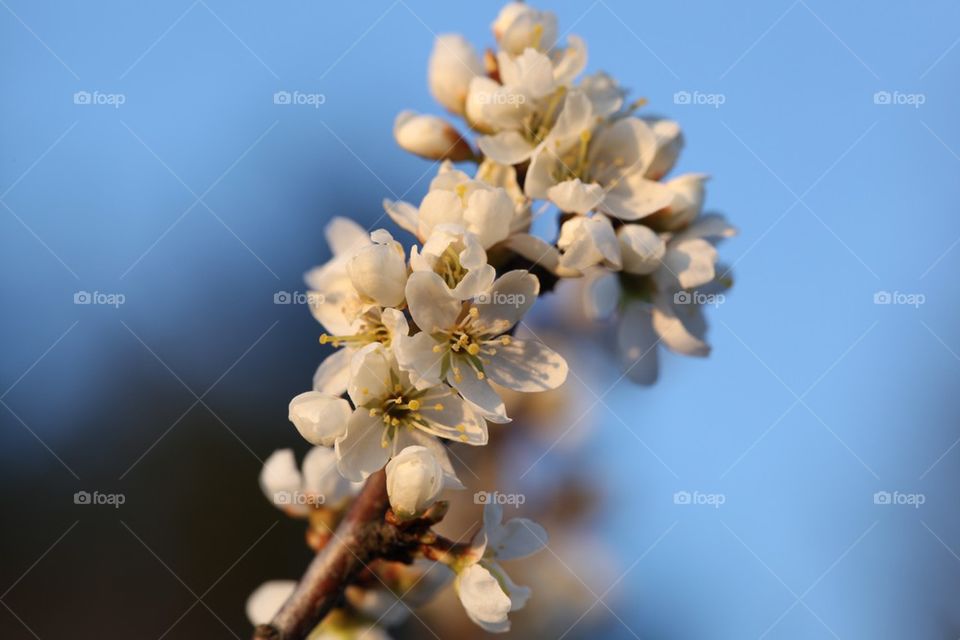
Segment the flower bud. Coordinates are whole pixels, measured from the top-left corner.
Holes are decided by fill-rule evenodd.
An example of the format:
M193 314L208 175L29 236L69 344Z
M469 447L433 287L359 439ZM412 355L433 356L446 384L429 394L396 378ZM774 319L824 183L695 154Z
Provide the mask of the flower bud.
M471 79L484 73L483 64L472 46L463 36L456 34L448 34L437 37L429 62L428 73L428 82L431 93L438 102L451 112L463 115L465 108L465 103Z
M469 144L454 127L440 117L429 115L422 115L406 110L398 115L394 124L394 136L400 147L409 152L431 160L449 160L458 162L474 158L474 153Z
M386 481L389 500L394 513L402 519L411 518L421 513L435 502L443 487L444 474L440 463L425 446L407 446L386 465Z
M384 307L397 307L403 302L407 275L406 259L402 246L391 238L389 233L382 229L374 232L371 236L373 243L359 250L347 264L347 272L353 285L358 292Z
M351 413L350 405L346 400L317 391L309 391L300 394L292 399L289 405L289 419L305 439L315 445L332 446L337 437L344 432Z

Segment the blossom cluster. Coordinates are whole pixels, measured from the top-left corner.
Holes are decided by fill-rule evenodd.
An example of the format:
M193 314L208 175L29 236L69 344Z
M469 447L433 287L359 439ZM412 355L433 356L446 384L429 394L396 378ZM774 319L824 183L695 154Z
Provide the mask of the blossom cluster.
M335 523L362 481L383 468L393 517L400 522L421 518L447 489L463 489L449 455L453 445L485 446L490 425L510 422L503 393L547 391L561 386L569 373L565 359L526 328L524 318L543 291L565 280L580 280L584 310L594 319L618 316L619 356L626 375L636 382L651 383L657 376L656 347L660 342L678 354L707 355L701 297L686 294L720 292L731 284L717 264L716 243L735 232L720 215L702 215L705 175L691 174L668 178L683 144L677 122L638 115L644 100L627 101L627 91L604 72L583 76L587 58L585 42L574 35L559 43L556 15L520 3L506 4L492 25L496 48L481 55L460 35L440 35L429 60L429 87L436 100L477 134L473 143L443 117L404 112L395 119L394 135L400 147L441 164L420 204L384 200L385 212L416 240L408 250L385 228L369 232L347 218L334 218L325 229L333 258L306 274L311 312L324 329L319 341L336 349L318 367L310 389L291 400L288 418L313 448L298 470L291 450L277 452L266 462L260 482L269 499L292 516ZM524 606L530 591L513 583L497 562L531 554L545 545L546 532L528 519L503 522L499 506L487 504L483 528L470 544L453 552L426 554L446 578L427 582L433 592L452 580L469 618L490 632L509 629L508 613ZM294 585L276 582L265 585L247 604L254 622L268 622ZM374 605L391 599L360 594L348 600L359 617L323 623L370 632L370 618L381 621ZM550 207L559 213L556 238L549 242L531 232L534 218ZM472 163L473 171L461 170L455 163Z

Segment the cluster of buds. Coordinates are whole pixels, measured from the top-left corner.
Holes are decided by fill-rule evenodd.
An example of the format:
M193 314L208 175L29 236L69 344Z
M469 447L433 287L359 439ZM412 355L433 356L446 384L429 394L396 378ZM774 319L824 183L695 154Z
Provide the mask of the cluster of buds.
M618 316L619 358L628 378L646 384L656 379L658 343L680 354L707 355L702 299L731 285L717 263L716 242L735 233L720 215L702 215L705 175L693 174L668 178L683 144L676 122L637 115L645 100L627 101L627 92L605 72L581 77L587 58L585 43L574 35L559 43L556 15L515 2L504 7L492 26L497 47L481 57L461 35L439 36L429 62L429 87L437 101L476 134L473 142L443 117L404 112L397 117L393 133L402 148L442 164L419 205L396 201L383 202L390 219L416 239L409 251L384 228L369 232L347 218L334 218L325 230L333 258L306 274L311 311L324 330L319 341L336 349L317 369L311 389L291 400L288 417L313 448L299 472L289 451L278 452L266 463L261 480L268 497L289 514L310 519L308 542L321 549L359 483L384 468L391 511L387 519L397 525L442 517L437 501L445 490L464 488L449 457L450 447L486 445L489 425L510 422L503 396L509 392L540 392L557 388L567 379L567 361L525 327L524 318L543 291L567 280L581 282L583 307L592 319ZM470 619L491 632L509 629L508 613L524 606L530 591L511 582L498 562L535 553L547 542L542 527L520 518L503 524L499 506L486 505L483 528L468 545L449 544L428 531L413 566L401 568L385 561L375 569L386 577L424 570L422 563L435 563L447 579L428 582L434 591L452 580ZM361 597L354 588L346 606L322 624L370 633L379 597ZM269 583L249 601L254 622L267 621L294 588L290 583ZM550 207L559 213L556 239L549 242L530 232L533 218ZM473 171L460 170L454 163L471 163Z

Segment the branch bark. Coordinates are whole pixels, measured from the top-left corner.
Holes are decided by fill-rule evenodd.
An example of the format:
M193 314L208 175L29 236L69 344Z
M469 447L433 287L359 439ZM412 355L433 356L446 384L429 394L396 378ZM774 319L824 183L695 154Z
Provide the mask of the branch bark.
M398 540L391 540L397 532L395 528L384 525L384 516L389 505L384 471L380 470L369 478L327 544L314 558L291 596L269 624L259 626L254 630L253 640L298 640L306 637L341 599L346 588L373 559L380 557L383 550L396 548Z

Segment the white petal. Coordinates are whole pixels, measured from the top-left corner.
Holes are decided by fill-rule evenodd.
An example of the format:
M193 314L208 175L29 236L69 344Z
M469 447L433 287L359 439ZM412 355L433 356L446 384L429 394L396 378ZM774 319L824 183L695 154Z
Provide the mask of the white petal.
M700 215L705 197L705 190L704 186L707 176L703 174L686 174L672 179L663 184L674 193L672 202L666 210L658 214L658 220L660 227L670 231L684 228Z
M497 579L485 568L477 563L466 568L458 575L455 583L460 600L469 618L488 632L501 633L509 630L510 624L507 615L512 606L510 598L503 592Z
M274 504L282 508L292 503L280 495L291 496L302 488L302 476L297 467L292 449L275 450L265 461L259 477L260 486L265 496Z
M349 482L340 475L337 466L337 457L334 449L329 447L314 447L305 457L303 463L303 490L309 494L320 498L323 504L333 506L349 495L351 487Z
M586 213L594 209L604 198L604 190L599 184L585 184L578 178L562 182L549 188L547 194L548 198L557 205L561 211L582 214Z
M674 166L684 143L682 134L679 124L673 121L662 120L647 121L652 128L657 138L657 150L653 162L647 167L646 176L653 180L658 180L668 173Z
M586 316L591 320L600 320L608 318L613 315L620 299L621 289L617 275L604 269L591 269L585 276L583 286L582 299Z
M541 146L532 157L524 181L524 192L529 198L546 199L550 188L556 184L555 171L560 161L552 146Z
M289 407L289 419L306 440L316 445L330 446L336 438L342 434L346 426L350 411L349 403L344 399L315 391L309 391L300 394L291 400Z
M578 142L581 133L592 128L595 121L592 105L587 95L576 89L568 92L561 110L554 125L544 141L544 146L550 146L555 149L564 148L570 143Z
M416 236L418 232L418 211L416 207L404 201L392 201L388 199L383 199L383 205L384 209L395 223L402 228Z
M568 38L568 46L554 62L553 74L555 83L559 85L569 85L585 68L587 60L587 51L585 43L582 38L571 34ZM604 113L599 115L608 115Z
M617 233L621 251L623 270L630 273L639 274L650 274L657 270L666 251L666 245L658 234L646 226L639 224L626 224L619 229Z
M715 244L722 239L731 237L736 235L736 229L728 223L722 215L716 214L710 214L699 217L689 227L677 235L674 239L677 243L688 239L701 238Z
M557 245L563 252L560 261L560 266L578 271L582 271L592 266L603 265L619 270L621 263L619 243L609 219L599 213L591 217L576 216L566 221L562 226Z
M439 344L429 333L421 332L412 336L399 338L393 345L399 368L409 373L412 382L419 390L441 383L441 367L443 356L433 351L433 347Z
M516 584L504 570L495 563L491 563L495 569L499 574L504 587L511 601L511 611L516 611L522 609L530 598L532 593L530 588Z
M483 153L499 163L511 165L518 164L529 158L534 150L534 146L519 133L515 131L503 131L491 136L483 136L478 139L477 143Z
M531 268L538 265L553 273L559 273L559 266L560 254L556 247L535 236L524 233L510 235L503 245L531 262Z
M407 269L405 257L402 247L391 239L389 242L377 243L359 250L347 263L347 271L356 290L382 306L397 306L402 305L404 288L407 277Z
M534 521L524 518L514 518L501 525L488 526L487 510L485 506L484 519L484 528L487 538L487 553L491 554L499 560L505 560L516 559L528 556L542 549L547 545L548 537L544 528Z
M697 287L710 282L715 278L715 265L717 257L717 251L712 244L704 240L695 238L674 243L670 243L663 258L664 267L678 283L680 287L687 289Z
M408 446L408 441L416 445L423 446L430 450L438 461L444 473L444 487L450 489L464 489L465 487L458 477L447 452L447 447L442 444L437 438L426 434L418 430L410 432L408 430L397 435L401 440L401 446Z
M493 389L487 380L479 378L476 372L460 357L454 359L454 365L459 369L460 375L451 369L447 376L447 382L452 386L488 420L497 423L505 423L511 421L507 416L504 402L497 392Z
M475 76L469 84L465 107L466 119L471 127L485 133L492 133L495 129L494 123L489 120L486 112L488 106L493 102L493 97L501 87L499 83L485 76Z
M346 391L350 375L350 362L354 350L346 348L336 350L322 361L315 373L313 379L313 390L333 396L340 396Z
M497 346L495 354L485 368L486 373L492 381L512 390L524 392L538 392L557 388L566 380L568 367L564 358L536 339L520 339L512 338L508 344Z
M618 330L618 350L623 370L629 379L639 384L652 384L656 381L658 373L657 335L653 328L651 305L644 303L635 302L628 304L621 317Z
M477 189L470 195L463 213L463 218L467 228L478 237L482 246L488 248L507 237L510 228L510 224L515 212L514 202L504 189Z
M460 300L456 299L439 275L431 271L417 271L409 277L406 288L406 296L411 315L420 330L431 334L448 329L454 326L460 313L462 305Z
M336 440L335 446L339 471L346 478L355 482L362 481L385 465L390 456L389 447L382 446L383 422L379 416L370 416L366 410L361 408L354 412L349 420L345 434Z
M261 584L247 599L245 609L248 620L254 625L266 624L270 622L285 602L293 593L296 587L296 582L291 580L273 580Z
M532 48L527 48L519 55L514 57L504 52L500 52L497 57L501 82L507 86L514 87L535 99L541 98L554 90L553 64L550 59L544 54Z
M622 118L607 126L600 128L591 145L589 158L591 169L596 173L601 172L593 177L603 183L612 182L616 175L635 175L642 177L650 164L654 161L657 148L657 138L652 128L645 122L637 118Z
M360 225L350 219L338 216L331 219L324 231L327 242L334 256L351 255L356 249L370 244L368 232Z
M600 210L614 217L629 221L638 220L661 210L670 205L673 200L673 194L671 190L661 183L646 179L637 174L631 174L619 182L605 194L603 203L599 206Z
M474 446L485 445L489 439L486 422L470 405L444 384L429 392L421 398L422 407L420 411L426 423L426 427L421 427L421 431L439 437Z
M461 199L456 193L444 189L434 188L424 197L420 204L418 222L418 237L424 239L429 238L435 226L443 224L463 224L463 207Z
M383 398L392 391L391 373L393 364L388 350L380 343L372 343L365 346L356 352L351 361L351 377L348 387L348 393L355 406L359 407Z
M470 82L473 78L484 73L483 64L472 45L460 34L445 34L437 37L428 63L428 84L433 97L450 111L460 114L464 112L465 102Z
M508 272L496 280L488 291L476 297L473 303L479 313L477 321L492 334L496 335L508 331L521 319L536 301L540 288L539 279L524 269L516 269Z
M658 300L653 309L653 327L661 338L665 346L678 353L689 356L706 357L710 352L710 346L704 340L707 328L700 304L677 305L668 300Z
M618 111L622 106L626 91L610 76L603 72L598 72L584 78L580 84L580 88L589 98L593 106L594 113L600 117L606 117Z

